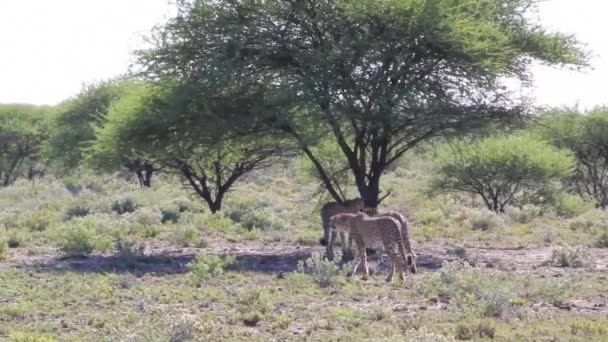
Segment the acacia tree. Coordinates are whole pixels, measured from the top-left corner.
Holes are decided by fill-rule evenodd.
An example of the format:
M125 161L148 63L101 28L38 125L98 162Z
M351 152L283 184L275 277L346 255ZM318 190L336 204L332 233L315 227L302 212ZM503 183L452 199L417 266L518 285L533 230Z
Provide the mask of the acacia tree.
M72 98L65 101L58 106L50 117L50 136L45 145L45 153L48 159L53 161L56 167L65 173L75 169L82 164L85 159L85 151L95 142L94 125L103 125L110 107L117 100L131 87L138 87L138 81L120 78L89 85L83 88L81 92ZM98 168L109 170L113 170L123 166L136 175L141 186L150 187L153 173L158 170L148 161L137 158L125 158L119 160L115 160L111 162L107 159L94 165Z
M594 198L597 207L606 208L608 204L608 107L597 107L586 113L581 113L575 110L559 110L547 113L539 126L540 135L548 142L558 147L572 151L577 161L575 171L566 181L567 185L571 186L580 196Z
M48 108L29 105L8 104L4 104L0 106L0 185L4 186L8 186L14 182L19 176L26 175L30 180L37 174L41 173L41 170L36 169L38 160L40 157L40 151L41 145L46 137L44 125L44 115L48 112Z
M557 181L571 174L574 164L572 156L530 136L514 135L489 137L471 142L457 142L448 148L441 150L436 172L431 186L435 189L450 192L466 192L478 195L482 198L488 209L497 212L504 212L505 206L519 202L527 196L534 195L545 190L552 181Z
M329 135L336 141L352 173L357 188L367 206L374 207L378 204L381 174L395 161L420 142L438 136L472 130L490 123L508 123L525 115L525 103L514 99L502 86L501 78L508 77L524 81L530 81L529 66L535 60L551 65L583 66L587 57L573 36L545 31L528 13L535 7L536 0L440 0L430 1L408 0L373 1L365 0L179 0L177 17L157 29L151 38L152 48L137 52L145 74L154 79L170 77L191 82L223 82L234 79L270 83L266 100L285 109L271 118L265 113L267 121L290 135L313 164L329 193L338 201L344 200L331 177L310 146L318 135Z
M181 175L186 183L208 206L213 214L221 209L223 199L237 180L248 172L265 167L277 161L289 151L289 145L273 132L262 130L252 117L260 108L257 96L250 89L242 87L216 89L180 84L148 84L130 90L128 94L112 105L107 117L107 122L96 130L96 143L90 151L93 158L97 153L107 158L112 155L116 158L139 156Z

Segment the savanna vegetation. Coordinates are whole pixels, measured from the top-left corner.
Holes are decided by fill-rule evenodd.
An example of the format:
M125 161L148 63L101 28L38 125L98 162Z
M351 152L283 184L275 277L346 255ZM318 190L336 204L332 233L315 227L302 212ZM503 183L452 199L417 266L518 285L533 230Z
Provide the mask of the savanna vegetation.
M225 1L177 0L177 16L150 31L148 48L134 52L137 67L124 76L86 86L81 92L55 106L0 104L0 339L19 341L403 340L410 341L494 340L600 341L607 337L608 255L608 109L535 108L503 87L504 79L531 81L531 62L570 68L586 68L588 53L573 36L544 29L533 18L534 0L413 0ZM360 196L367 207L396 210L408 216L419 272L391 285L375 274L368 281L348 274L350 263L327 261L317 239L323 234L318 209L327 201L339 202ZM388 266L376 253L371 262L374 273L386 273Z

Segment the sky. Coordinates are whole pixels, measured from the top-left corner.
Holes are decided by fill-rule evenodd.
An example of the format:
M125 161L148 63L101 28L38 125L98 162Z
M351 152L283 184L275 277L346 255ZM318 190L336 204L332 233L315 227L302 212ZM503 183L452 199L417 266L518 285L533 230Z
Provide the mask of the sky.
M144 44L142 38L154 25L165 21L170 15L172 7L169 0L0 0L0 103L14 103L55 104L78 93L84 84L113 77L124 73L133 61L131 52ZM608 81L608 22L604 21L608 3L603 0L547 0L541 2L538 15L544 26L552 30L574 34L593 52L592 69L581 72L561 70L539 65L533 67L535 81L532 88L518 90L521 94L533 97L537 105L559 106L564 105L586 108L601 104L608 104L608 90L602 86Z

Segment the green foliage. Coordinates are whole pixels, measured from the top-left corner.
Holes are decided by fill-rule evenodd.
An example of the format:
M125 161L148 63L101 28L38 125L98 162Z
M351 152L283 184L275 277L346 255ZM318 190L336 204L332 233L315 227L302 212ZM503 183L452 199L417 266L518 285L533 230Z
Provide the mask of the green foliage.
M608 159L606 152L608 145L608 107L597 107L585 113L580 113L576 110L568 109L554 110L544 114L543 120L538 126L537 131L539 135L548 142L558 147L571 150L577 161L575 173L565 182L582 196L593 198L598 206L605 208L608 204Z
M82 205L78 205L71 207L67 210L66 211L64 215L64 220L67 221L71 220L72 218L79 217L84 217L90 214L91 212L90 208L86 206Z
M487 212L483 212L475 213L473 217L470 220L472 229L477 230L486 231L491 229L498 225L498 221L496 215L491 212Z
M129 85L129 81L111 80L85 86L80 93L58 105L50 117L50 135L45 144L45 152L49 159L53 160L59 170L69 172L81 164L84 159L84 151L95 140L93 124L97 122L103 122L111 104L118 99Z
M180 215L180 211L179 210L171 209L164 209L160 211L162 215L161 222L164 224L169 222L173 223L177 223L179 220Z
M20 247L23 243L25 239L25 233L24 233L20 230L14 229L8 230L8 234L6 242L7 242L9 248L15 248Z
M345 274L335 263L324 258L318 253L313 253L309 259L298 261L298 272L309 274L316 283L321 287L327 287L339 283L339 279Z
M137 208L137 206L133 200L129 198L124 199L116 201L112 203L111 210L114 211L120 215L127 213L131 213L135 211Z
M246 132L256 129L249 117L257 108L256 103L245 97L245 102L236 97L245 96L239 93L249 88L223 89L224 93L213 87L206 88L172 82L160 84L142 84L130 88L121 99L111 105L105 124L95 127L96 142L88 151L92 162L108 160L118 161L126 158L143 158L163 167L178 172L183 177L185 182L208 206L213 213L221 210L223 199L235 182L246 173L265 166L282 155L285 144L273 136L251 138ZM203 94L208 94L203 98L199 97Z
M0 104L0 186L7 186L11 184L20 176L26 176L30 179L42 171L39 164L41 157L40 152L42 144L46 137L47 128L45 125L44 117L49 109L46 107L38 107L29 105L5 104Z
M541 212L541 208L537 207L536 205L530 204L525 204L522 208L512 207L506 207L506 213L510 219L516 222L525 224L530 222L539 216Z
M596 247L601 248L608 248L608 227L604 227L602 231L596 240L595 245Z
M516 202L521 202L524 198L536 195L546 187L550 182L569 175L572 171L573 161L569 154L558 150L544 143L524 135L510 135L484 138L480 140L467 143L462 141L440 151L439 162L433 182L433 188L444 191L460 191L480 195L489 209L498 212L504 211L506 205Z
M175 244L182 247L187 247L192 245L198 241L200 241L200 234L198 230L192 227L184 226L185 227L180 227L175 230L172 234L172 239Z
M553 203L553 207L557 213L562 216L570 218L575 217L594 207L593 204L581 197L576 195L564 193L557 197Z
M222 257L214 255L201 255L187 265L189 269L191 279L196 283L200 283L201 281L222 275L227 268L235 263L235 258L231 256Z
M36 333L18 333L11 335L10 340L12 342L55 342L56 340L55 338L51 336L46 334Z
M506 93L501 81L505 76L527 82L530 68L534 60L552 65L584 66L588 57L574 37L545 30L531 17L537 3L533 0L469 0L464 3L452 0L422 1L345 1L327 0L310 2L244 1L221 1L178 1L180 15L158 28L151 40L155 44L149 49L138 51L140 65L156 79L186 82L198 91L197 98L208 98L206 91L209 87L224 89L245 84L254 91L240 91L241 97L233 96L233 103L247 103L258 109L250 113L249 121L259 123L257 137L264 137L267 131L259 128L266 126L287 133L312 162L325 187L335 199L343 197L334 176L343 161L347 161L359 191L369 206L377 205L381 176L388 167L414 146L433 137L484 127L492 123L511 123L523 117L523 106ZM343 157L336 162L326 163L324 150L313 150L322 136L334 141ZM181 111L158 119L184 118Z
M100 234L101 223L94 217L89 216L85 217L77 217L67 222L59 228L54 237L54 239L59 249L68 257L86 256L90 254L95 250L103 251L111 247L111 240L105 237Z
M553 266L562 267L583 267L583 261L582 250L579 248L575 248L568 246L561 246L553 249L552 252L550 262Z
M0 239L0 261L2 261L6 260L9 247L7 241L3 239Z

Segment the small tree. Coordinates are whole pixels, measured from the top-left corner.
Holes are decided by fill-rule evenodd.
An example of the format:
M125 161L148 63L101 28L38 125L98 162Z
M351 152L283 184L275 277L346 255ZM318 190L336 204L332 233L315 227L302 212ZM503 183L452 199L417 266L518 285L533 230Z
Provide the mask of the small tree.
M45 138L44 115L49 109L45 107L39 107L28 105L18 105L0 105L0 185L7 186L13 183L19 175L24 175L31 179L40 170L36 170L36 164L40 156L40 148Z
M130 88L139 86L136 80L122 79L115 79L89 85L83 88L81 92L72 98L65 101L58 106L49 118L50 136L44 148L47 158L53 161L55 167L63 172L69 172L82 165L85 160L86 150L95 143L94 126L103 125L106 120L107 113L114 102L118 101ZM150 187L153 173L156 169L149 161L133 158L126 158L118 160L103 159L102 156L98 156L98 163L94 164L96 169L114 170L123 166L136 175L141 186Z
M280 158L288 149L288 145L272 132L258 132L258 123L251 119L251 112L262 110L251 93L255 89L247 87L214 89L167 83L154 85L150 84L134 88L111 107L105 124L96 130L97 142L90 151L92 159L97 155L117 159L142 157L181 175L187 186L194 190L197 195L204 200L213 213L221 210L222 202L234 183L247 172L264 167ZM249 134L255 131L257 135L253 138Z
M550 182L569 175L573 168L573 159L569 154L528 136L513 135L486 138L471 142L460 142L440 151L439 163L433 183L433 188L445 191L459 191L471 193L481 196L488 209L498 212L503 212L506 205L519 201L524 196L538 193L544 189Z
M539 126L542 137L548 142L556 147L570 150L576 158L576 168L571 177L567 178L566 183L583 197L589 197L594 199L598 207L604 208L608 207L608 107L598 107L584 114L573 110L561 110L551 113L547 113Z

